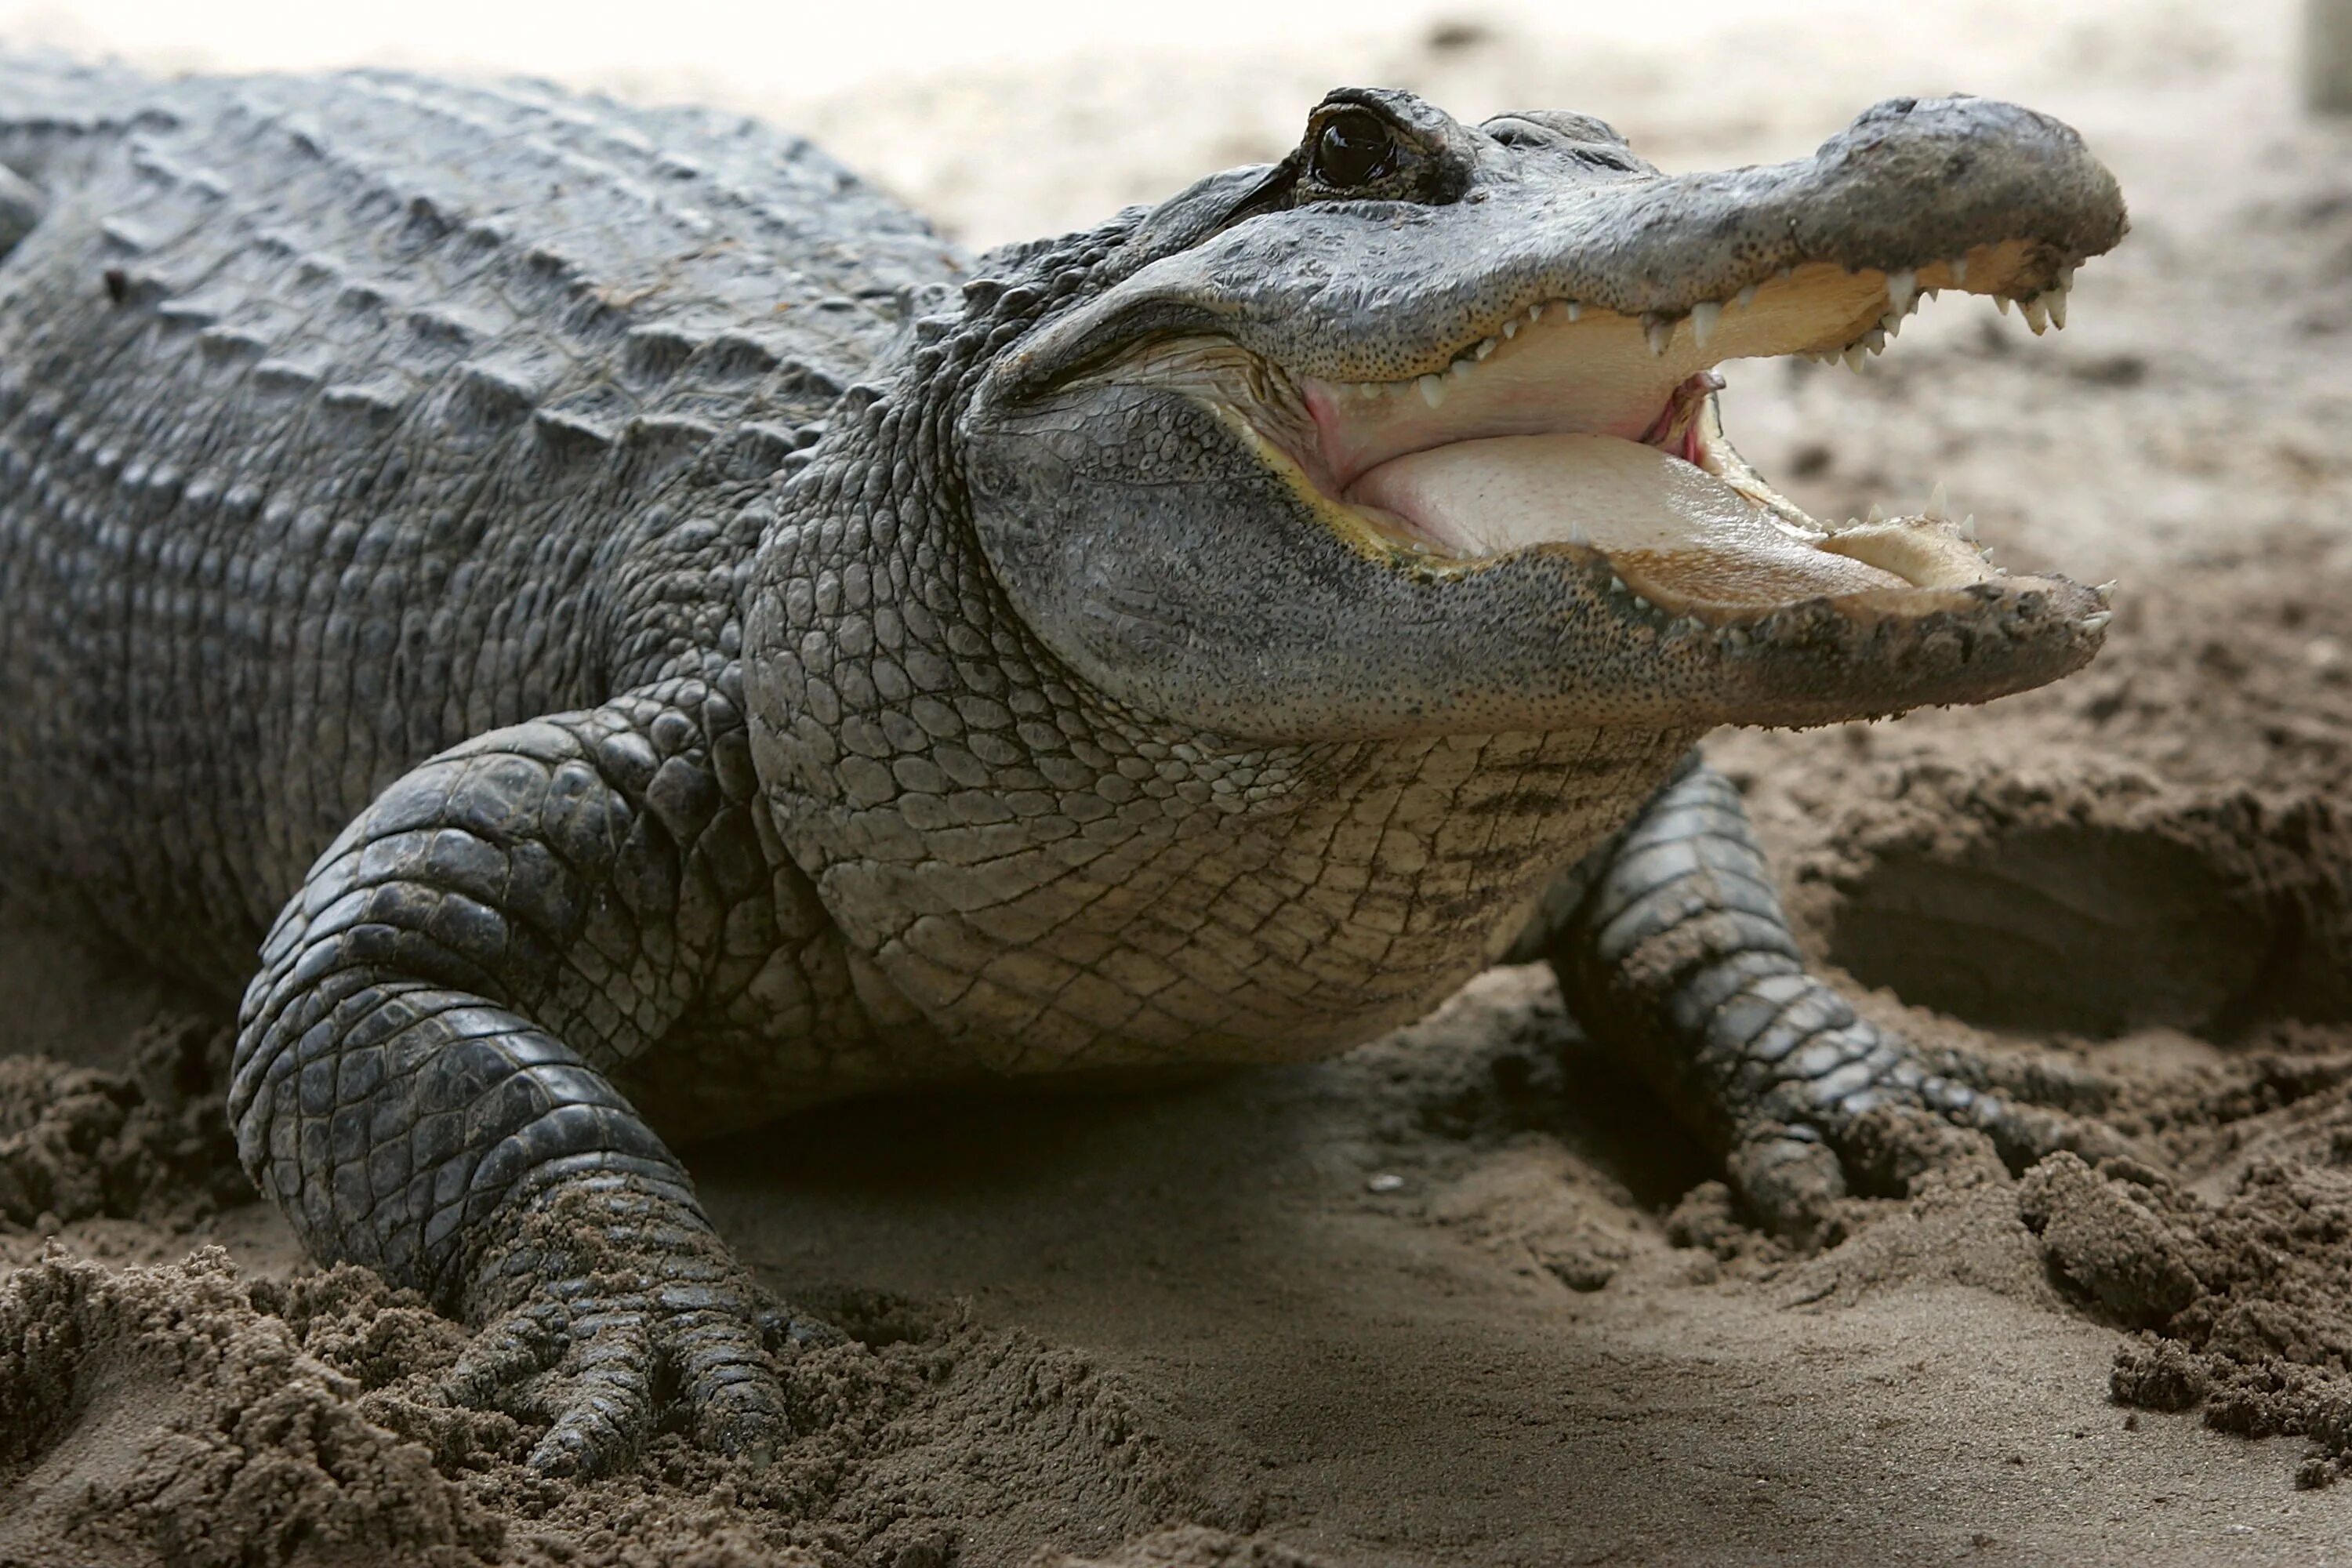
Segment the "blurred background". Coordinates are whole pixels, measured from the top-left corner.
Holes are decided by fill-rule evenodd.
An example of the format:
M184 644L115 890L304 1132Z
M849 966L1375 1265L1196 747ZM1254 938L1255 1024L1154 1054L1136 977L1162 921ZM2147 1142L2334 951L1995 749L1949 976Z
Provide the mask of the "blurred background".
M0 0L0 40L120 55L162 69L310 69L363 62L464 72L527 72L631 96L738 104L809 131L978 243L1090 222L1124 202L1154 198L1209 168L1278 155L1324 88L1357 80L1412 87L1472 117L1511 107L1570 106L1618 122L1654 160L1667 163L1799 153L1878 97L1961 89L2025 98L2087 126L2163 112L2148 96L2227 81L2239 88L2173 125L2186 142L2247 146L2291 106L2301 0L1982 0L1918 7L1834 0L1678 0L1675 5L1470 0L1353 0L1343 5L1256 0L1123 5L1089 0L877 0L858 4L745 4L738 0L407 0L400 5L316 5L269 0ZM2344 10L2352 0L2307 0L2315 16Z

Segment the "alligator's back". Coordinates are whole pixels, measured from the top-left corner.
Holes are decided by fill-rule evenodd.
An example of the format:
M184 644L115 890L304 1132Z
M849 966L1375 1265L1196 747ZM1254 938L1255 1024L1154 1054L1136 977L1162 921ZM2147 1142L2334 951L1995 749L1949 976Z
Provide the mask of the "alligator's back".
M922 225L799 141L731 115L631 110L539 87L471 88L386 75L163 83L42 61L0 59L0 878L76 889L101 921L152 955L226 989L247 972L257 937L316 854L368 797L418 759L481 730L608 696L622 603L659 574L679 473L718 449L746 471L780 462L894 331L907 290L950 277L955 261Z

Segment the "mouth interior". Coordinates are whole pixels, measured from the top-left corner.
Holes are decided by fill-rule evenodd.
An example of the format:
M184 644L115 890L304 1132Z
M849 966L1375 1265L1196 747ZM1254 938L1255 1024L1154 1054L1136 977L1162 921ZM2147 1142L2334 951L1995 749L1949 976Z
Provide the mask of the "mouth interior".
M1898 574L1831 551L1696 461L1646 443L1602 435L1553 434L1479 438L1446 443L1379 464L1346 489L1344 500L1390 531L1454 560L1488 559L1542 543L1584 544L1601 551L1618 572L1679 602L1779 604L1807 597L1915 585Z
M1720 430L1714 365L1731 358L1806 354L1861 365L1937 287L1958 285L1974 268L1990 294L2021 268L2006 246L1915 272L1852 272L1827 263L1796 268L1679 318L1633 317L1553 300L1519 310L1487 336L1454 350L1430 373L1386 383L1339 383L1265 368L1242 411L1255 435L1312 485L1331 521L1362 545L1443 567L1471 565L1550 545L1596 551L1639 596L1664 609L1720 622L1808 598L1958 588L1999 575L1974 546L1972 523L1953 523L1936 504L1919 515L1825 528L1772 489L1740 459ZM2029 321L2063 321L2063 274L2053 304L2047 289L2030 298Z

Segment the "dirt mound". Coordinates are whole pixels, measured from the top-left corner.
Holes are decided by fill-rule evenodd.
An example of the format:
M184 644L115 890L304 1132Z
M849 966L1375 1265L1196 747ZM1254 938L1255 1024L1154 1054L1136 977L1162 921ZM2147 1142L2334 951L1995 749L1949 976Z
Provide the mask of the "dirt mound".
M2252 793L2167 791L2140 775L2057 787L2009 773L1923 764L1905 771L1885 809L1850 822L1842 842L1846 862L1826 873L1840 896L1829 926L1829 955L1862 981L1984 1027L2106 1038L2149 1027L2171 1027L2226 1039L2282 1018L2323 1023L2352 1018L2352 819L2336 801L2316 793L2270 800Z
M216 1248L177 1266L110 1271L53 1256L10 1277L0 1298L0 1562L37 1565L108 1560L247 1567L376 1562L755 1564L779 1562L935 1568L960 1555L1013 1561L1044 1540L1107 1546L1180 1517L1249 1525L1248 1511L1211 1504L1196 1484L1207 1467L1163 1431L1165 1417L1123 1380L1026 1334L977 1330L960 1318L877 1298L835 1304L862 1342L802 1352L785 1371L799 1439L764 1468L719 1458L667 1435L631 1473L588 1484L547 1480L520 1464L541 1427L507 1414L452 1408L436 1392L467 1336L416 1297L349 1266L280 1282L243 1279Z
M126 1072L70 1066L42 1056L0 1057L0 1226L27 1226L49 1233L64 1224L93 1217L135 1218L183 1227L219 1208L253 1202L253 1190L241 1171L221 1107L233 1032L206 1018L164 1018L139 1030L130 1043Z
M442 1568L492 1560L501 1531L455 1483L435 1472L429 1453L371 1423L357 1407L352 1382L303 1352L289 1325L257 1310L224 1254L214 1249L176 1267L109 1271L54 1257L11 1275L0 1295L0 1559L19 1563L158 1563L198 1568L416 1562Z
M2142 1166L2110 1160L2095 1170L2070 1155L2060 1155L2030 1173L2020 1193L2020 1214L2043 1238L2052 1268L2105 1314L2142 1333L2116 1353L2110 1390L2119 1403L2166 1412L2201 1406L2208 1426L2249 1436L2299 1436L2312 1441L2296 1479L2305 1487L2325 1485L2352 1469L2352 1169L2264 1161L2250 1169L2230 1198L2212 1205Z
M511 1560L636 1568L689 1561L711 1567L784 1562L859 1568L942 1568L950 1562L1018 1562L1044 1541L1099 1549L1184 1517L1247 1528L1255 1518L1213 1501L1201 1483L1212 1466L1171 1433L1169 1415L1129 1381L1027 1333L983 1331L958 1318L873 1300L834 1313L860 1341L803 1351L783 1371L797 1437L762 1468L702 1453L681 1436L663 1436L633 1472L589 1483L547 1481L516 1463L540 1432L456 1415L425 1399L380 1394L368 1407L392 1426L432 1438L450 1473L467 1476L470 1494L509 1522Z

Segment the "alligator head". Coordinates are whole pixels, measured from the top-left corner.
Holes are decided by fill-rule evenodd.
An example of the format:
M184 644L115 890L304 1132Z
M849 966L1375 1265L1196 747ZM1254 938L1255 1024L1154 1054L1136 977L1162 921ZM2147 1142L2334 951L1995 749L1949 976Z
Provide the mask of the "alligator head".
M1952 289L2021 303L2034 330L2063 321L2074 267L2118 241L2126 223L2116 184L2067 126L2017 106L1969 98L1881 103L1804 161L1716 174L1662 174L1601 121L1559 111L1508 114L1469 128L1405 92L1351 89L1330 94L1282 163L1216 175L1077 249L1008 254L1027 274L974 295L1024 318L997 334L956 425L973 521L993 572L1021 617L1080 678L1129 707L1250 741L1291 742L1614 725L1807 724L1990 698L2053 679L2093 656L2108 618L2104 593L2056 577L2008 576L1985 563L1964 525L1937 513L1832 528L1810 518L1740 459L1723 432L1715 365L1744 357L1876 353L1920 302Z

